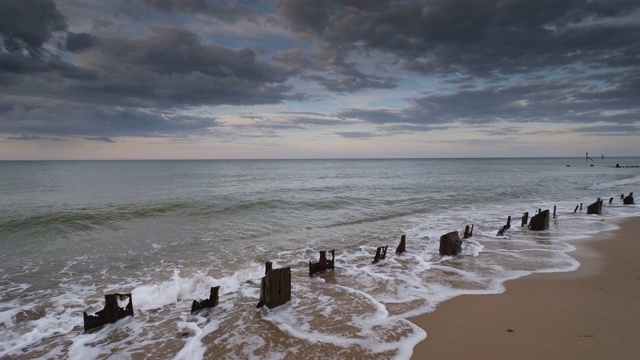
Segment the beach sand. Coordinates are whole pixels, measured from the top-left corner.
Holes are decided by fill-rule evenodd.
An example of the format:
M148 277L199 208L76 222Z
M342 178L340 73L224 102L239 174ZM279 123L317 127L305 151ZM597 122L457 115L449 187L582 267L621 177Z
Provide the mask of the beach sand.
M434 312L410 319L428 333L428 338L415 347L412 359L640 359L640 218L628 218L617 221L621 229L595 235L593 239L575 241L576 251L570 253L582 264L577 271L566 273L537 274L506 282L506 292L496 295L468 295L455 298L440 304Z

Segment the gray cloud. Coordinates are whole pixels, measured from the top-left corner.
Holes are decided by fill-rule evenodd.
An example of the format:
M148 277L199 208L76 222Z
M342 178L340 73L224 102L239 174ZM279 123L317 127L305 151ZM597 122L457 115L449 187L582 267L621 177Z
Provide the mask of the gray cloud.
M113 143L117 142L115 141L110 138L105 136L100 136L102 137L83 137L83 139L93 141L97 141L109 143Z
M346 131L344 132L334 132L334 134L338 135L344 138L351 139L365 139L369 138L382 136L382 135L376 132L362 132L350 131Z
M8 140L29 141L36 140L40 140L59 141L64 141L64 140L56 138L38 136L36 135L21 134L20 136L9 136L5 138Z
M11 53L0 54L0 89L11 101L7 101L25 110L17 113L14 108L0 107L0 131L16 133L48 133L57 135L128 136L155 136L202 130L216 125L214 120L172 114L175 110L204 105L249 105L278 103L288 98L291 87L285 83L290 73L283 68L274 66L260 60L254 52L248 49L234 50L211 44L203 44L198 36L186 30L165 26L154 26L150 37L143 39L97 37L84 33L68 33L66 46L69 50L78 51L76 66L55 56L42 60ZM37 74L26 78L21 75L26 73Z
M580 127L572 130L572 131L582 133L590 134L613 135L621 135L638 136L640 133L640 126L624 125L617 125L604 125L594 126Z

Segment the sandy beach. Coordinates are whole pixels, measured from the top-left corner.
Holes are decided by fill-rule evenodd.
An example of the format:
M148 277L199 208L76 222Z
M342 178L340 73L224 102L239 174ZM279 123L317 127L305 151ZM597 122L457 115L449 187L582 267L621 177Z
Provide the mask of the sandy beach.
M576 250L572 253L582 264L576 272L537 274L506 282L506 292L496 295L471 295L461 296L441 304L434 312L410 319L428 332L428 338L415 347L412 359L640 359L640 262L637 257L640 252L640 218L619 219L620 229L595 235L592 239L575 241Z

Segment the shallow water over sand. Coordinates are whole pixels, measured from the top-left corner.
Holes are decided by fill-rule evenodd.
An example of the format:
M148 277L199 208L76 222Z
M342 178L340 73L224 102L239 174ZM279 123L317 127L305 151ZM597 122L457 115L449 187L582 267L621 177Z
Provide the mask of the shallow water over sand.
M580 264L570 256L573 246L565 242L616 227L605 220L611 217L639 215L638 206L623 206L618 195L639 190L640 169L608 167L617 164L640 165L639 158L603 159L591 164L577 159L315 160L277 161L144 161L0 162L0 181L2 185L0 225L0 356L10 358L185 358L314 358L323 353L338 357L408 358L414 345L426 335L405 318L433 310L437 304L459 294L501 292L504 281L534 272L574 270ZM132 292L135 315L90 334L82 334L82 312L89 307L102 308L103 294ZM265 261L292 268L292 302L276 309L256 309ZM452 230L462 231L467 224L475 224L474 234L457 257L442 257L438 254L439 236ZM559 210L548 231L533 232L519 226L522 213L555 207ZM308 278L307 260L317 260L318 251L336 249L336 270L322 277ZM220 285L220 307L190 316L191 300L207 298L210 287ZM606 198L603 215L587 215L585 207L599 197ZM387 259L371 265L377 246L389 245ZM394 253L402 233L407 235L407 252L399 256ZM505 236L495 236L510 214L514 219ZM582 201L585 210L574 214L573 209Z

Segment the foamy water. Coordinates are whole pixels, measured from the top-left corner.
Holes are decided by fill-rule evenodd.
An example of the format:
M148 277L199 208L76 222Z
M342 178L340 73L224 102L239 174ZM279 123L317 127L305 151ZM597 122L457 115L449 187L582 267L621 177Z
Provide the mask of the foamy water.
M581 159L378 160L130 162L0 162L3 205L0 220L0 357L74 359L118 358L213 359L314 358L322 354L338 359L359 356L406 359L427 333L405 319L434 310L438 304L458 295L500 293L505 281L532 273L572 271L580 265L570 254L581 239L617 227L607 219L640 215L637 205L623 206L619 196L639 190L640 169L610 169L610 164L640 164L639 158L601 159L591 167ZM292 301L276 309L256 309L265 261L292 268ZM88 334L83 334L82 311L102 309L104 294L131 292L135 315ZM438 254L440 236L453 230L462 231L467 224L475 224L473 238L464 241L462 255L444 258ZM554 208L559 210L548 231L534 232L519 226L521 213ZM336 269L323 277L308 278L308 260L317 260L318 251L336 249ZM220 286L220 302L217 308L190 315L191 300L207 298L210 286ZM586 207L598 197L605 198L603 215L586 215ZM386 260L371 264L376 247L390 245ZM397 256L394 251L402 234L407 235L407 252ZM513 218L511 227L504 236L495 236L510 214ZM578 203L584 203L583 212L572 213Z

